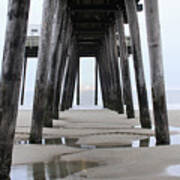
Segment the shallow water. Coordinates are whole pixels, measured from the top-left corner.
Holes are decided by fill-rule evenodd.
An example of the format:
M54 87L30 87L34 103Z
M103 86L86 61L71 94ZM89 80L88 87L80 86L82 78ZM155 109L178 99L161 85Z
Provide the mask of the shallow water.
M77 148L86 149L91 149L110 148L125 148L129 147L133 148L146 147L152 147L156 146L156 140L154 136L153 136L138 140L133 140L131 143L127 144L107 144L103 145L99 144L90 144L92 145L84 144L75 144L78 142L78 138L72 138L64 137L65 136L58 138L50 138L42 139L41 144L46 145L64 145ZM170 136L170 145L180 145L180 134L175 134ZM22 141L17 141L16 144L30 144L29 140L20 140ZM170 127L170 131L175 131L179 133L180 133L180 128L176 127ZM140 126L136 126L133 128L140 128ZM154 127L151 129L154 130Z
M179 127L175 127L171 126L169 128L171 133L173 131L178 133L179 133L179 134L176 134L170 135L170 145L180 145L180 133L180 128ZM156 138L153 136L152 136L148 138L149 140L149 145L145 147L155 147L156 145ZM137 140L137 141L132 142L134 143L134 147L143 147L139 145L141 140ZM136 126L133 128L141 128L140 126ZM152 130L154 130L154 127L152 127Z
M84 176L86 176L87 169L99 166L100 165L96 162L84 161L60 161L57 160L52 162L46 163L39 163L23 165L18 165L12 166L11 171L11 180L45 180L58 179L63 178L69 175L71 175L78 172L83 171Z
M171 176L180 177L180 165L171 165L173 166L169 166L166 170L167 174Z
M76 144L78 140L78 138L71 138L62 137L58 138L52 138L42 139L41 144L46 145L64 145L77 148L84 149L93 149L110 148L125 148L130 147L134 148L141 147L149 147L150 139L152 138L147 138L139 140L135 140L128 144L96 144L92 145L86 144ZM16 144L32 144L28 141L30 140L24 140L16 142Z

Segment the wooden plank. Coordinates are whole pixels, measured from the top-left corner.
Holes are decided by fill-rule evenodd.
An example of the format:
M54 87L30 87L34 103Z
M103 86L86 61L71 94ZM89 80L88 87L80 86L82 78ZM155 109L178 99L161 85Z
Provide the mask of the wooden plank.
M136 79L136 83L138 98L139 107L140 115L140 119L141 127L144 128L151 128L151 122L150 118L148 100L147 95L147 91L146 87L144 71L143 64L141 48L140 37L139 27L137 14L136 11L136 5L135 1L127 0L125 0L125 3L127 14L129 24L130 32L132 40L132 46L134 63L135 75Z
M25 43L27 30L28 18L30 3L30 1L24 0L19 1L15 0L10 0L8 6L8 11L6 31L4 51L3 54L2 70L1 83L1 92L2 112L0 122L0 179L5 180L10 178L9 176L12 159L12 153L14 141L16 122L18 111L19 96L20 92L21 79L23 63L25 47Z
M148 0L150 1L145 1L146 17L147 32L148 38L149 51L151 70L151 76L152 90L154 113L155 122L156 142L158 144L169 144L170 140L169 136L168 117L166 102L165 88L164 81L163 59L162 54L161 36L160 27L159 13L158 6L158 1L156 0Z

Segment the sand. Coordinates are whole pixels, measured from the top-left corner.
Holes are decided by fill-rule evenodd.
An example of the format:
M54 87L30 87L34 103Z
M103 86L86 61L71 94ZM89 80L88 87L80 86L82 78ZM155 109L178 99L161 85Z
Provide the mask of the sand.
M44 132L43 134L44 138L57 138L61 137L78 138L76 143L80 145L84 145L101 147L101 149L84 149L66 146L64 145L15 145L13 153L13 165L41 162L48 162L58 158L66 161L79 160L94 161L100 163L99 167L92 168L76 173L65 178L66 179L123 179L127 180L134 179L132 180L172 179L180 179L178 177L168 174L167 168L172 165L180 165L180 145L152 147L134 148L130 147L132 142L152 136L155 133L151 130L137 128L133 128L139 124L138 112L136 112L136 119L127 120L125 115L120 115L115 112L107 110L69 110L71 111L62 112L60 120L54 120L54 128L44 128ZM28 139L31 122L31 111L20 111L18 118L16 132L16 141ZM180 115L180 110L169 111L169 123L171 126L180 127L180 123L179 119ZM176 134L180 132L173 130L170 134ZM118 146L115 148L112 146Z

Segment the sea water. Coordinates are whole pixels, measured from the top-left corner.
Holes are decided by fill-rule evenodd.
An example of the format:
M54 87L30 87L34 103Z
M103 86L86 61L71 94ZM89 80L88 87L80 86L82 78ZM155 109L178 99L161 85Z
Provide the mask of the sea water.
M94 90L85 90L80 92L80 106L77 106L76 103L76 95L75 93L73 104L73 109L102 109L103 107L102 96L100 91L99 90L98 101L98 106L95 106L94 103ZM166 91L167 99L167 105L169 110L173 110L180 109L180 90L168 90ZM20 109L32 109L33 105L33 98L34 94L32 90L30 91L25 91L24 104L23 106L19 106ZM133 98L135 109L138 109L138 104L137 95L135 91L133 91ZM152 105L151 94L149 90L148 93L148 97L151 110L152 109Z

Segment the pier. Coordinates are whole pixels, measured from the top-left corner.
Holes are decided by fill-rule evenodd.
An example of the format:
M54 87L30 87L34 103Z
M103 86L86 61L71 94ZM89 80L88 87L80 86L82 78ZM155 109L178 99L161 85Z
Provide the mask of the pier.
M133 55L134 72L139 109L138 114L139 125L143 128L148 130L152 128L152 120L150 115L143 63L140 31L137 13L145 10L150 64L151 72L151 82L156 143L158 145L168 145L170 142L167 110L166 103L163 66L159 13L158 4L158 0L149 0L144 2L144 6L137 0L74 0L45 0L43 6L43 15L40 36L35 36L27 37L27 28L30 4L30 0L23 0L19 1L13 0L9 2L6 35L2 68L0 100L0 179L8 179L10 171L18 111L19 98L21 98L21 104L23 104L25 87L27 59L31 57L38 57L38 66L36 76L31 124L29 135L29 142L36 144L41 143L43 136L43 128L53 129L54 121L61 118L61 111L69 111L72 107L75 88L77 88L77 104L80 104L80 85L79 81L80 77L80 57L93 57L96 59L95 80L96 84L95 95L95 105L98 101L98 73L100 78L100 83L104 108L108 109L108 113L116 112L119 116L119 123L121 123L121 115L126 116L126 120L132 121L135 117L135 113L132 95L129 61L129 54ZM124 24L128 25L130 37L125 37Z

